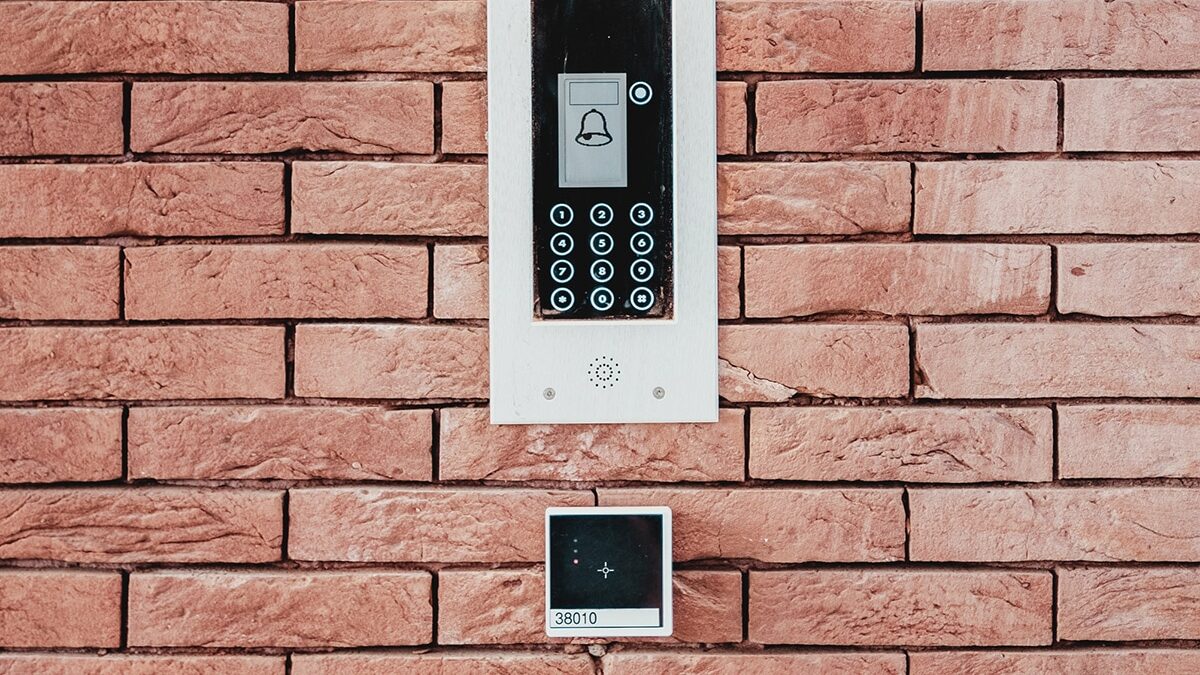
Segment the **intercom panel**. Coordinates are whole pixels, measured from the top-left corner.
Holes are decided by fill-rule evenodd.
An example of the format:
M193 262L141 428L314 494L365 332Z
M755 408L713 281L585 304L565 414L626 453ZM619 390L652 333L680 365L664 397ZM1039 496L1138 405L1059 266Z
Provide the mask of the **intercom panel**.
M489 2L489 146L491 409L494 423L715 421L717 416L716 327L715 3L666 0L493 0Z

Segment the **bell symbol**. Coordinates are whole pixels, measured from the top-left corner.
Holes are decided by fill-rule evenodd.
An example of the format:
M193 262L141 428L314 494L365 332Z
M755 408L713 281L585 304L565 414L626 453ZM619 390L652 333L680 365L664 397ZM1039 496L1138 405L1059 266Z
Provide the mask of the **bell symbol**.
M601 112L593 108L585 113L581 119L581 128L574 141L581 145L595 147L604 146L612 142L612 137L607 128L607 121Z

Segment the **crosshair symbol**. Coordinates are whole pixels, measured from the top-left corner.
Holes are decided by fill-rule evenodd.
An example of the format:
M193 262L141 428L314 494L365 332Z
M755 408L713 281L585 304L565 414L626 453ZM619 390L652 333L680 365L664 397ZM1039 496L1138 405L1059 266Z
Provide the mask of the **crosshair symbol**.
M617 571L608 567L607 562L604 562L604 567L595 570L604 574L604 578L607 579L608 574Z

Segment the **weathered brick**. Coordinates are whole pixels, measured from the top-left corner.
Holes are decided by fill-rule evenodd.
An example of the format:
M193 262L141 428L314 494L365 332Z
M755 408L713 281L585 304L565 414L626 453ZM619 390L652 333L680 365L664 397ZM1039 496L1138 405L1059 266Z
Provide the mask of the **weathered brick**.
M294 150L334 151L363 154L404 153L429 153L433 151L433 85L427 82L408 81L400 82L191 82L136 83L132 90L131 144L134 151L174 153L270 153Z
M133 646L280 647L341 647L420 644L430 642L432 630L431 575L423 571L182 571L134 573L129 582L128 641Z
M989 161L917 163L914 231L918 234L1046 234L1050 233L1165 234L1200 232L1200 162L1156 161Z
M999 561L1057 560L1200 561L1200 522L1178 516L1200 511L1200 492L1183 488L1136 488L950 489L910 489L910 552L913 560L994 562Z
M288 68L288 14L286 6L271 3L198 1L190 2L145 1L136 3L103 1L75 2L32 1L0 4L0 74L9 75L110 72L147 73L207 73L286 72Z
M119 315L119 251L118 247L48 246L0 247L0 318L43 320L95 320L116 319Z
M151 163L48 165L0 165L0 237L198 236L283 234L284 224L282 163L217 162L213 163Z
M117 488L77 489L58 488L37 490L0 490L0 512L9 514L0 521L0 558L47 559L77 562L266 562L280 559L282 535L282 493L277 491L233 489L216 490L192 488Z
M487 150L487 89L485 81L449 81L442 84L442 131L441 148L444 153L457 154L485 154Z
M1063 406L1059 408L1059 471L1062 478L1200 477L1200 455L1195 450L1200 444L1200 406L1142 405L1092 405L1088 406Z
M1152 151L1171 152L1200 150L1200 79L1108 79L1064 80L1064 95L1063 146L1066 151Z
M292 490L290 497L289 556L296 560L440 562L534 562L543 560L543 518L546 507L592 505L591 492L495 489L445 489L365 488L320 488Z
M338 233L437 236L481 236L487 234L487 174L485 166L458 164L401 164L350 162L304 162L293 165L293 231L305 233L331 234Z
M463 244L436 245L434 253L433 312L436 318L473 318L480 319L488 317L488 249L487 245Z
M297 2L295 23L296 69L303 71L429 72L486 70L486 6L484 2L468 1L351 1L341 2Z
M427 480L431 479L432 415L429 410L385 410L377 408L252 406L205 407L180 406L130 409L128 420L128 470L131 478L182 479L256 479Z
M488 350L486 329L442 326L325 324L297 326L295 340L295 389L298 396L345 398L423 399L430 398L486 398L488 390Z
M753 478L813 481L893 481L958 483L1000 481L1049 481L1052 477L1054 429L1049 408L921 408L816 406L812 407L761 408L752 410L749 443L749 473Z
M721 327L720 335L721 396L733 401L784 401L800 394L821 397L895 397L907 394L909 386L908 359L908 332L905 326L897 324L861 324L842 324L742 325Z
M1086 675L1090 673L1182 673L1200 671L1200 652L1180 650L1117 650L1084 649L1055 651L943 651L914 652L909 654L911 675L1002 675L1024 673L1059 673L1065 675Z
M741 315L742 307L741 295L742 275L742 251L740 247L732 246L719 246L717 252L717 275L718 287L717 291L718 313L718 319L736 319Z
M131 319L319 318L412 318L425 316L428 303L428 252L424 245L336 244L291 244L147 246L126 249L125 276L125 315Z
M117 82L57 82L53 83L0 83L0 156L57 155L116 155L122 153L123 139L122 113L123 101L122 84ZM0 205L7 201L0 198Z
M1017 152L1054 151L1057 137L1057 90L1054 82L1007 80L807 80L762 82L757 86L757 150L761 152L784 151L815 152Z
M745 279L746 313L748 317L778 317L847 312L871 312L891 315L1016 314L1041 314L1048 309L1050 300L1051 252L1048 246L1004 244L853 244L748 245L745 250Z
M1084 569L1059 569L1058 574L1058 638L1066 640L1130 641L1137 640L1200 639L1200 614L1195 610L1200 601L1200 572L1195 568L1152 568L1113 567ZM1176 518L1187 514L1175 513Z
M284 392L283 328L271 327L172 326L168 327L0 327L0 400L251 398L280 398Z
M1064 313L1081 313L1105 316L1155 316L1177 314L1200 315L1200 244L1188 243L1124 244L1068 244L1056 246L1058 258L1058 310Z
M753 642L856 645L973 646L1008 645L1043 645L1052 642L1052 581L1049 572L961 571L787 570L789 571L750 571L749 638Z
M743 675L747 673L758 675L792 675L796 673L853 673L857 675L902 675L906 672L904 653L859 653L855 654L830 652L811 653L699 653L620 651L607 654L603 657L605 675L640 675L646 673L675 673L693 675Z
M1164 397L1195 396L1200 390L1200 329L1193 326L1155 325L1045 324L984 324L926 325L917 326L916 357L918 372L917 396L924 398L1020 398L1106 396L1137 396Z
M508 644L545 642L545 573L543 569L515 570L450 570L439 573L439 595L438 635L440 644ZM739 642L742 636L742 622L740 614L742 586L741 573L735 570L721 571L678 571L673 574L674 631L671 639L678 642L695 643Z
M722 155L741 155L747 153L748 135L747 85L743 82L717 82L716 94L717 134L717 154Z
M748 558L765 562L877 562L904 559L905 519L900 490L882 489L673 489L622 489L600 488L598 492L600 505L627 506L658 504L669 506L673 514L673 552L676 561L713 558ZM748 514L771 514L767 517L748 517Z
M930 0L923 5L923 68L931 70L1163 70L1200 68L1200 5L1166 0L1132 0L1124 2L1094 2L1087 0Z
M912 3L893 0L806 0L802 2L719 2L717 9L717 66L722 71L810 72L862 72L879 71L896 72L912 70L915 63L915 7Z
M902 232L909 227L911 200L910 168L904 162L846 162L814 163L748 162L719 164L718 169L718 212L720 233L729 235L778 234L856 234L872 232Z
M121 408L65 408L33 409L0 409L0 462L0 483L37 483L67 481L100 481L116 479L121 476L122 452L121 424L122 412Z
M654 481L738 481L743 479L743 412L735 410L722 410L718 424L570 425L492 426L486 408L452 408L443 410L440 419L440 477L444 480L625 480Z
M285 675L285 660L283 656L198 655L172 655L166 656L148 655L112 654L101 656L78 654L23 653L0 655L0 671L8 675L156 675L167 672L185 675Z
M396 673L435 673L439 675L582 675L594 674L593 662L587 653L493 651L457 652L438 651L425 653L350 652L327 654L297 654L292 657L292 675L341 675L345 673L360 675L392 675Z
M116 648L120 646L122 581L119 572L72 570L44 570L0 569L0 647Z

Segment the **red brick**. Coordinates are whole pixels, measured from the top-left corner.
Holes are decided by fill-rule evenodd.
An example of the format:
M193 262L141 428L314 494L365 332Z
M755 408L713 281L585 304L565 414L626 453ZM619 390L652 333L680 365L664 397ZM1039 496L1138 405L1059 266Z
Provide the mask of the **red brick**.
M824 397L897 397L907 394L909 387L908 356L908 331L903 324L841 324L743 325L721 327L720 335L721 396L732 401L785 401L797 395Z
M546 507L592 505L591 492L499 489L422 489L367 487L361 488L320 488L291 490L290 501L289 555L292 559L367 562L391 561L414 562L539 562L543 560L543 518Z
M122 153L123 139L122 113L123 109L122 85L116 82L106 83L61 82L57 83L0 83L0 156L57 155L116 155ZM0 195L3 195L3 182L0 182ZM0 199L1 208L7 199Z
M428 252L424 245L336 244L300 244L148 246L126 249L125 278L126 316L131 319L328 318L424 318L428 304Z
M751 245L745 249L745 277L746 315L752 317L800 316L825 313L870 312L890 315L1017 314L1041 314L1048 309L1050 300L1051 252L1048 246L997 244L850 244Z
M202 407L180 406L155 408L132 408L128 418L128 470L131 478L244 480L273 479L296 480L315 479L424 481L431 479L432 415L429 410L386 410L377 408L288 406Z
M963 571L787 570L789 571L750 571L749 638L753 642L853 645L973 646L1008 645L1043 645L1052 642L1052 581L1049 572Z
M741 296L742 274L742 251L740 247L732 246L719 246L717 252L717 269L718 287L717 291L718 315L719 319L736 319L741 315L742 307Z
M485 81L449 81L442 84L442 152L453 154L485 154L487 150L487 89Z
M295 23L296 69L302 71L441 72L448 71L486 71L486 6L484 2L467 1L422 1L382 2L370 0L337 2L297 2Z
M396 673L430 673L438 675L543 675L594 675L593 662L587 653L566 653L542 651L526 653L507 651L448 652L440 651L424 653L350 652L327 654L295 654L292 658L292 675L341 675L348 672L357 675L392 675Z
M0 400L137 399L240 398L280 398L284 392L283 328L271 327L172 326L168 327L0 327Z
M718 168L718 209L720 233L728 235L774 234L858 234L873 232L901 232L908 229L911 205L911 183L909 165L899 162L838 162L822 163L749 162L720 164Z
M1193 4L1158 0L1133 0L1126 2L1093 2L1089 0L930 0L923 5L924 29L923 68L930 70L1163 70L1200 68L1200 7Z
M433 151L433 85L427 82L407 81L403 82L195 82L136 83L132 89L131 145L134 151L169 153L272 153L293 150L334 151L359 154L428 153Z
M1112 567L1114 568L1064 569L1058 571L1058 638L1065 640L1088 640L1121 641L1139 640L1200 639L1200 614L1195 610L1200 601L1200 572L1195 568L1150 568Z
M753 478L813 481L893 481L953 483L1004 481L1049 481L1052 477L1054 429L1049 408L918 408L820 406L753 409L751 416L749 444L749 472Z
M1025 673L1056 673L1064 675L1087 675L1093 673L1174 673L1195 672L1200 670L1200 652L1179 650L1134 650L1084 649L1067 651L1038 651L914 652L909 655L911 675L997 675Z
M167 672L188 675L283 675L285 671L285 659L281 656L175 655L168 656L116 654L97 656L85 654L54 654L25 653L0 655L0 671L8 675L156 675Z
M717 82L716 94L717 134L717 154L722 155L741 155L747 153L748 134L747 85L743 82Z
M184 571L133 573L129 585L128 641L133 646L280 647L290 648L425 644L432 636L431 576L425 571Z
M282 535L282 495L281 491L150 487L142 488L0 490L0 511L9 515L0 522L0 558L56 560L97 563L148 562L266 562L280 560Z
M433 307L434 316L441 319L466 318L484 319L488 317L488 249L487 245L465 244L436 245L434 254Z
M1054 81L984 80L809 80L763 82L758 85L756 98L758 129L757 150L761 152L784 151L815 152L1020 152L1053 151L1057 143L1057 93Z
M284 229L283 164L238 162L208 163L152 163L49 165L0 165L0 237L198 236L282 234Z
M69 481L102 481L120 478L122 470L121 408L0 409L0 471L0 483L39 483Z
M1200 163L1181 161L976 161L917 163L915 220L914 227L916 234L1047 234L1051 233L1164 234L1200 232Z
M900 490L880 489L676 489L620 489L600 488L598 492L600 506L667 505L673 512L674 559L678 561L714 558L744 558L773 563L802 562L878 562L904 559L905 519Z
M110 72L149 73L205 73L286 72L288 68L288 11L282 4L250 2L110 2L106 1L72 2L36 1L0 4L0 65L0 74L11 75Z
M297 395L337 398L434 399L441 398L486 398L488 391L488 350L486 329L443 326L326 324L297 326L295 340L295 387Z
M1200 444L1200 406L1142 405L1093 405L1089 406L1063 406L1059 408L1059 470L1062 478L1200 477L1200 455L1194 451Z
M483 236L487 234L487 167L461 164L399 164L343 162L302 162L294 165L293 184L293 232L331 234L341 233L364 234L438 236Z
M116 648L120 646L122 581L120 573L77 570L40 570L2 569L0 576L0 647Z
M440 644L502 644L539 643L549 641L545 634L545 569L522 569L518 570L450 570L439 573L439 618L438 635ZM741 605L742 577L737 570L676 571L673 576L674 630L671 640L688 643L740 642L742 635Z
M1110 79L1064 80L1064 95L1063 146L1066 151L1151 151L1171 152L1200 150L1200 80L1190 79Z
M1081 313L1105 316L1157 316L1177 314L1200 315L1200 276L1196 272L1200 267L1200 244L1176 243L1157 244L1069 244L1057 246L1058 262L1058 310L1064 313Z
M924 398L1016 398L1132 396L1161 397L1196 396L1200 389L1200 329L1192 326L1047 323L1029 324L990 324L918 325L915 350L918 372L917 396Z
M809 72L862 72L879 71L896 72L912 70L915 63L915 7L912 3L893 0L807 0L803 2L720 2L717 11L717 66L724 71Z
M812 653L696 653L622 651L606 654L603 658L605 675L641 675L645 673L670 673L694 675L792 675L798 673L853 673L857 675L903 675L905 671L905 655L897 653L859 653L855 654L830 652Z
M1200 523L1178 515L1200 511L1200 492L1183 488L1135 488L953 489L910 489L910 551L913 560L990 562L995 561L1060 560L1200 561Z
M722 410L718 424L564 425L491 425L487 408L452 408L443 410L440 419L440 479L447 480L576 480L696 481L741 481L744 475L743 411Z
M34 246L30 247L0 247L0 318L43 320L93 320L116 319L119 315L119 251L118 247Z

